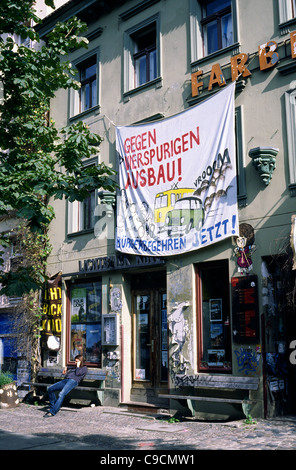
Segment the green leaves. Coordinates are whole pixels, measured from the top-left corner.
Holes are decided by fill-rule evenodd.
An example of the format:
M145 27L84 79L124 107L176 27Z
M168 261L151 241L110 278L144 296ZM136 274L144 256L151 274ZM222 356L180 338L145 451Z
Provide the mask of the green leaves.
M30 38L38 43L39 37L30 25L32 20L36 23L40 21L36 16L31 0L6 0L1 3L0 16L0 34L6 34L6 41L0 39L0 75L3 88L3 98L0 104L0 215L13 213L27 224L31 234L46 234L50 223L54 217L54 209L48 204L51 198L67 198L72 201L84 199L90 190L97 188L111 190L116 186L113 180L115 172L102 164L91 168L83 166L83 162L97 154L102 138L93 132L81 121L62 129L58 129L50 116L50 101L59 89L78 88L79 84L75 79L76 73L69 60L61 60L61 56L66 58L73 49L87 47L88 41L81 35L88 27L76 18L59 24L48 34L46 46L39 45L34 49L17 45L7 34L19 34L24 38ZM45 266L46 260L41 253L40 247L39 257L43 265L31 270L33 261L16 272L2 275L3 288L7 295L21 295L20 292L38 288ZM46 5L54 8L54 0L45 0Z
M0 35L5 33L12 34L17 33L24 39L28 37L32 39L37 39L38 37L34 30L27 25L31 23L31 19L36 23L40 22L40 19L36 16L36 12L32 7L32 0L6 0L1 2L0 15ZM52 0L45 0L51 2L52 4Z
M2 286L0 291L0 295L13 296L22 297L25 293L36 290L40 289L42 286L42 282L36 282L35 278L35 274L32 269L28 268L19 268L16 272L12 272L4 273L0 275L0 282Z
M80 168L83 159L89 158L98 152L97 146L101 143L102 140L100 136L91 132L87 125L82 122L77 122L71 126L63 128L60 132L65 136L65 140L56 147L56 152L57 160L70 172L76 171Z

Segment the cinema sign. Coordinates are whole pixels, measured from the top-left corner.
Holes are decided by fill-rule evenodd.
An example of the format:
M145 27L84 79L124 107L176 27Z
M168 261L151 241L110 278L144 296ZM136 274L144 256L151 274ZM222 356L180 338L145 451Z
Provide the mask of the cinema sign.
M279 54L276 52L278 45L275 41L268 41L268 42L258 47L259 65L261 71L274 67L279 62ZM251 73L247 66L249 56L245 53L240 53L230 58L231 77L232 81L236 81L240 75L245 78L251 76ZM208 91L211 91L214 84L218 84L220 88L227 83L225 79L219 63L215 63L212 67L208 87ZM200 87L203 87L204 83L201 79L203 74L203 70L199 70L192 73L191 77L192 85L192 97L198 96ZM296 59L296 31L290 33L291 49L291 55L292 59Z

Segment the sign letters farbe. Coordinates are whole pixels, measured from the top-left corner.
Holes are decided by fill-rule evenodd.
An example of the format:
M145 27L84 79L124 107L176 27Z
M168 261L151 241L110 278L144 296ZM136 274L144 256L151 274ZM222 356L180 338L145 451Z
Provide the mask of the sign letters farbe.
M262 71L272 68L279 62L279 55L277 51L278 44L272 40L264 44L258 46L259 68ZM248 67L248 61L249 57L247 53L240 53L230 58L231 76L232 81L235 82L241 74L244 79L252 75ZM224 76L219 63L216 63L212 65L208 86L208 91L212 91L213 85L217 84L220 87L225 85L226 83ZM192 92L192 97L198 96L199 92L199 88L203 87L204 83L201 80L203 73L202 69L191 74ZM296 59L296 31L290 32L291 54L292 59Z

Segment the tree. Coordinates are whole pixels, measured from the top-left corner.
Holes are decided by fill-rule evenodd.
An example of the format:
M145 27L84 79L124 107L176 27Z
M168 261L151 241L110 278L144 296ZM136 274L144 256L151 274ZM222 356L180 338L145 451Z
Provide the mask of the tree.
M97 188L114 191L116 184L114 180L115 172L103 164L89 167L82 165L82 160L97 153L101 138L81 122L62 129L57 129L55 123L50 117L50 102L57 90L71 88L78 89L80 85L75 79L76 72L67 58L68 53L76 48L87 47L87 41L82 35L87 26L76 18L56 25L46 38L46 44L42 43L31 24L40 22L32 5L33 0L0 0L0 197L0 219L14 217L19 220L19 224L14 230L15 240L20 242L20 263L8 272L1 272L0 279L2 286L0 294L22 296L22 301L13 313L14 334L18 339L17 350L30 359L33 378L40 364L40 328L42 313L39 300L39 293L47 277L47 259L51 249L48 233L49 226L55 215L50 203L52 199L84 200L92 189ZM13 39L14 33L32 41L35 47L29 48L24 45L17 45ZM11 243L11 234L2 234L0 236L0 245L5 248ZM54 8L54 0L45 0L45 4ZM0 265L4 262L4 250L0 255Z
M31 233L38 234L40 254L43 262L37 266L28 262L20 266L13 272L3 273L0 278L2 289L0 294L13 295L21 295L40 288L46 277L46 260L50 250L47 234L49 225L54 217L54 211L50 203L51 198L83 201L91 189L98 188L113 191L116 185L112 177L116 173L104 164L93 167L82 166L82 160L96 154L101 140L100 136L91 132L84 123L80 122L59 130L50 117L50 102L58 89L79 88L80 84L75 79L76 73L67 57L70 51L76 48L87 47L88 41L80 35L86 30L86 25L76 18L59 24L47 35L46 44L42 44L38 35L30 24L40 22L32 5L32 0L1 0L0 19L0 78L3 94L0 104L0 157L1 161L0 182L0 217L8 216L12 213L24 223ZM29 48L24 45L17 45L11 36L15 33L34 42L35 47ZM2 235L0 245L4 246L10 241ZM45 0L45 4L54 8L54 0Z

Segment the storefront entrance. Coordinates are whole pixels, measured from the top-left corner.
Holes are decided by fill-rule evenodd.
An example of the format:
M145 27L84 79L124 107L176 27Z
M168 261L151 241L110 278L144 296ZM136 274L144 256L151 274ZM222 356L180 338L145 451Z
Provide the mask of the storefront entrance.
M132 295L133 348L132 352L133 360L133 393L140 394L149 402L149 398L156 397L158 389L167 388L168 378L168 341L167 318L167 295L164 285L166 280L161 275L157 274L151 284L146 276L145 283L149 284L146 289L141 288L133 290Z

